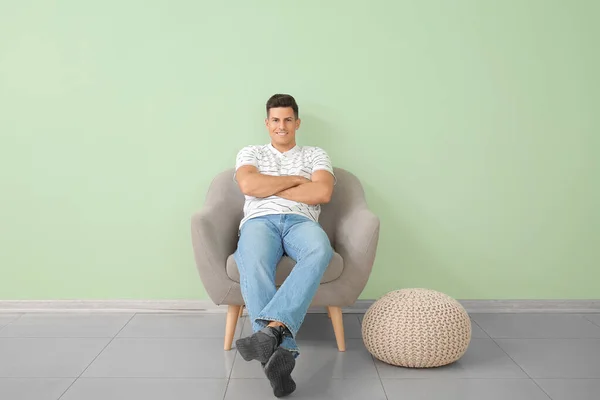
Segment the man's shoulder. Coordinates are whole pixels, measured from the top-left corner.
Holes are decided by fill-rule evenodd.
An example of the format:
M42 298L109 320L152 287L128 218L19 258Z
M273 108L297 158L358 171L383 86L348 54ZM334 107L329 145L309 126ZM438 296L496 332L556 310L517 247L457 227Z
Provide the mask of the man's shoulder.
M323 153L327 153L323 148L316 146L302 146L302 151L306 153L312 154Z

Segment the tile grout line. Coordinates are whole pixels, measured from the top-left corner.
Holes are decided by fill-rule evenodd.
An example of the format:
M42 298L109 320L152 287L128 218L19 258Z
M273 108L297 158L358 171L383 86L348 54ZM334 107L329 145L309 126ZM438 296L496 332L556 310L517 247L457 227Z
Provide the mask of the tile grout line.
M236 360L237 362L237 357L238 353L236 349L232 365L231 370L226 380L226 384L225 389L223 395L223 400L225 400L227 393L228 388L231 380L231 377Z
M236 348L234 357L229 375L227 379L225 389L223 395L223 400L225 400L227 393L228 388L231 380L231 376L233 372L234 367L237 360L237 357L238 353L237 348ZM243 330L245 326L247 318L244 318L244 320L240 329L240 334L238 338L239 339L243 333ZM235 341L235 337L234 335L234 339Z
M489 339L492 339L491 335L485 330L484 330L482 326L480 325L471 317L470 319L472 323L476 325L478 327L487 335Z
M600 324L597 323L592 320L587 318L585 314L582 314L581 317L583 318L587 321L588 321L594 325L600 327Z
M133 379L168 380L221 380L225 381L229 378L201 377L178 377L168 376L162 377L150 375L148 376L134 375L132 376L116 376L106 377L102 376L92 377L86 377L83 379L90 380L108 379L112 380ZM534 378L524 377L520 378L500 377L459 377L445 378L441 377L437 378L393 377L389 377L385 380L395 381L412 380L531 380ZM74 377L56 376L57 377L37 376L6 376L0 378L0 380L17 379L54 379L59 380L74 379ZM353 380L366 381L378 381L378 377L369 378L359 377L331 377L327 379L335 381ZM582 378L537 378L543 380L600 380L600 378L588 377ZM237 380L258 380L267 381L267 378L251 377L242 377L240 378L231 378Z
M383 382L376 364L375 357L371 354L369 353L370 356L374 367L383 392L386 400L390 400L385 389ZM359 315L357 313L356 318L356 320L357 318L361 333L361 337L360 339L363 343L364 345L364 340L362 336L362 322Z
M17 321L21 319L25 313L21 313L14 319L10 321L6 324L4 326L0 327L0 332L10 325Z
M488 331L483 331L487 334L488 334L493 341L507 356L510 360L522 370L529 379L531 381L549 398L547 399L553 400L551 396L538 384L538 382L529 375L520 364L519 364L497 343L495 339L490 336L487 332Z
M63 392L56 400L60 400L68 391L74 384L85 372L112 342L119 334L130 322L137 314L138 313L133 313L133 314L130 318L109 341L102 349L93 359L79 375L73 381Z
M375 369L381 386L386 400L389 400L389 398L385 389L385 387L381 377L375 361L375 357L371 354L371 358Z
M222 337L212 336L122 336L118 339L161 340L167 340L171 341L180 340L193 340L195 339L220 340ZM586 337L566 336L564 337L521 337L517 338L503 337L499 337L496 339L505 340L537 340L542 341L563 340L596 341L600 340L600 337ZM0 339L104 339L109 338L109 336L0 336ZM334 338L318 338L306 339L301 339L316 342L329 342L336 339ZM470 338L473 340L489 340L493 338L487 337L485 338ZM355 337L349 337L345 340L360 340L363 338Z
M596 327L600 328L600 324L598 324L590 319L589 319L585 316L588 314L573 314L576 315L585 321L591 324L595 327ZM594 338L599 338L600 340L600 337L596 337ZM576 339L575 337L574 339Z
M204 339L215 340L220 339L223 337L211 336L122 336L118 339L136 339L161 340L163 339L172 341L177 340L183 340ZM111 336L0 336L0 339L105 339Z

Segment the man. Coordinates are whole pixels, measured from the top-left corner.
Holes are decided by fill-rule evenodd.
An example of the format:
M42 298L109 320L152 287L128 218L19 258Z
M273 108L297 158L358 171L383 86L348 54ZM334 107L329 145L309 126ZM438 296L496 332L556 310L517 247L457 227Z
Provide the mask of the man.
M318 147L297 146L294 134L301 124L295 99L291 95L276 94L267 101L265 123L271 139L270 144L244 147L237 155L235 179L245 196L244 216L240 224L238 247L234 255L240 274L240 286L254 331L252 335L235 341L238 352L247 361L256 360L260 362L276 396L281 397L292 393L297 386L291 376L299 351L295 338L333 254L328 237L318 222L320 205L330 201L335 181L331 162L326 152ZM284 253L296 261L295 267L277 291L275 284L276 266Z

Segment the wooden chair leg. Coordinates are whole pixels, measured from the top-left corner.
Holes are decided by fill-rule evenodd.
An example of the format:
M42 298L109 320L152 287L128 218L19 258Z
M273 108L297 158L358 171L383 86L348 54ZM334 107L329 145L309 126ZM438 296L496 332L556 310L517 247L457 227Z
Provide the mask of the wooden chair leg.
M244 306L243 304L240 308L239 314L239 318L241 318L243 315Z
M341 307L328 307L329 314L330 314L335 335L337 343L338 349L341 352L345 352L346 349L345 340L342 311Z
M240 310L242 306L238 305L229 305L228 307L226 323L226 329L224 343L224 350L228 351L231 350L232 345L235 334L237 322L240 314Z

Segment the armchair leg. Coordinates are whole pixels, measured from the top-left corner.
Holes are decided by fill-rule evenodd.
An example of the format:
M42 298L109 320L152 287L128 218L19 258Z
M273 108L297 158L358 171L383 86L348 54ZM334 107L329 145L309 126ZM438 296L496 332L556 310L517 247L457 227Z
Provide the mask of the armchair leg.
M342 311L341 307L328 307L328 311L330 315L335 335L337 343L338 349L341 352L345 352L346 348L345 343L345 337L344 332Z
M240 314L240 310L242 306L238 305L229 305L228 307L226 323L226 329L224 343L224 350L228 351L231 350L232 345L235 334L237 322Z

